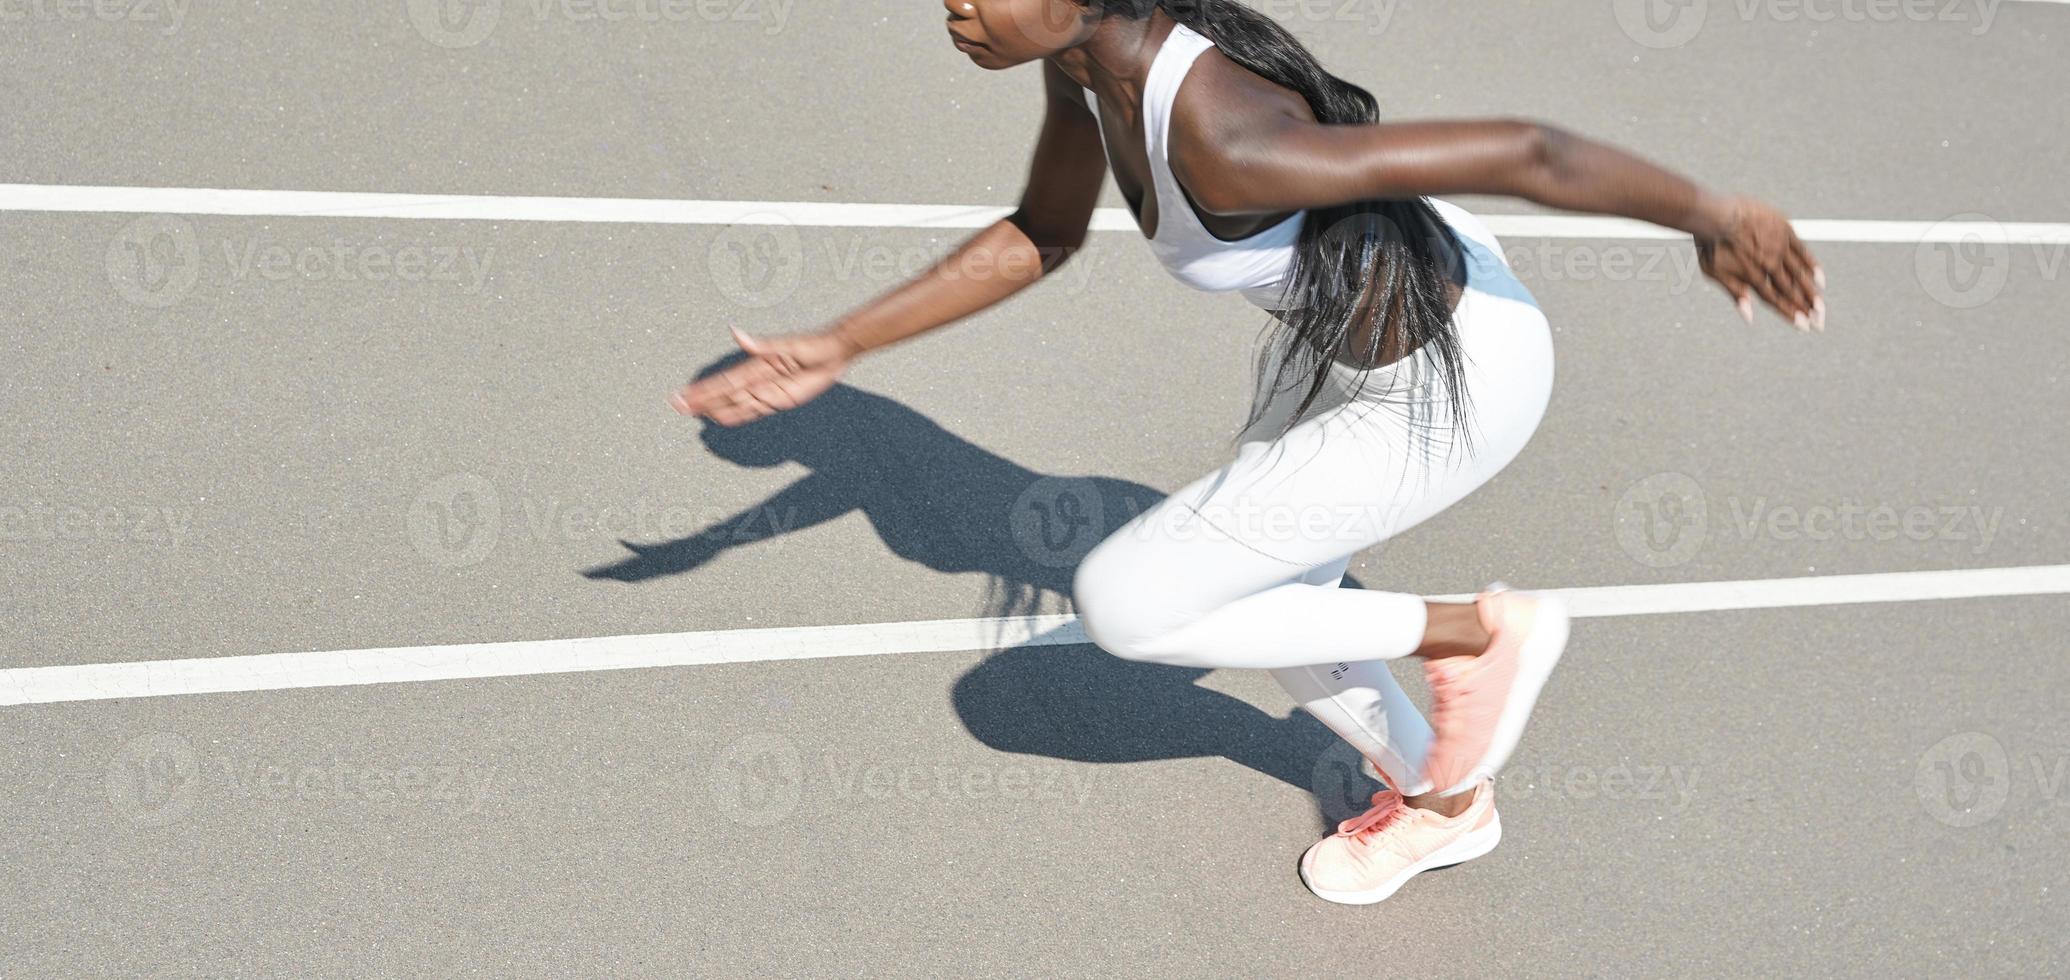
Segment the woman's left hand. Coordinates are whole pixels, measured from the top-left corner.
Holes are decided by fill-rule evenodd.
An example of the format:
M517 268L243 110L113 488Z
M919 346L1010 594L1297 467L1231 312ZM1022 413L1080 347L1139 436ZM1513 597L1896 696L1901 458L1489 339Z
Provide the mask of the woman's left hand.
M1826 309L1823 297L1825 274L1781 211L1752 198L1736 197L1723 200L1719 206L1718 233L1695 240L1702 271L1732 295L1744 320L1753 323L1753 296L1757 296L1802 331L1824 330Z

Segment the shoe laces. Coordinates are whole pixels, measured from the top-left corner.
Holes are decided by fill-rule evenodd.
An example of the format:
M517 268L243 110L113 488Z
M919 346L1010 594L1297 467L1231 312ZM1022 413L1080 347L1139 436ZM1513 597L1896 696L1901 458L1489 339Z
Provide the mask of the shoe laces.
M1339 832L1367 844L1377 844L1389 839L1399 830L1414 820L1412 809L1405 805L1400 794L1392 790L1382 790L1371 797L1372 807L1362 815L1339 823Z

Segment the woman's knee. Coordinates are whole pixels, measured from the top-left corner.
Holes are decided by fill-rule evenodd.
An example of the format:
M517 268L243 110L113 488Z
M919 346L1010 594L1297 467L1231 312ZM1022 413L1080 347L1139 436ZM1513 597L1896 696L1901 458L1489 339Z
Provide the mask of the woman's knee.
M1159 658L1155 642L1176 626L1165 619L1173 605L1150 594L1155 587L1154 577L1146 574L1140 563L1133 560L1126 542L1110 539L1092 550L1074 573L1073 600L1079 620L1089 639L1103 650L1125 659L1155 663Z

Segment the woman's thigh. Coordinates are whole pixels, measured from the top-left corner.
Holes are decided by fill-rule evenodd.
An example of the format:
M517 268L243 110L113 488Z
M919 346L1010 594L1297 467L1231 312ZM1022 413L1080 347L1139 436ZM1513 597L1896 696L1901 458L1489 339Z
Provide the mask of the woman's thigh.
M1229 463L1204 475L1124 524L1086 556L1076 589L1080 606L1127 604L1134 634L1181 626L1243 596L1298 579L1313 569L1343 560L1426 520L1482 485L1521 451L1543 414L1551 383L1549 331L1538 311L1525 305L1470 293L1460 308L1461 338L1469 360L1466 378L1474 411L1472 440L1459 440L1451 426L1448 396L1432 373L1411 365L1371 372L1333 370L1328 389L1289 432L1267 442L1302 391L1265 392L1269 405Z

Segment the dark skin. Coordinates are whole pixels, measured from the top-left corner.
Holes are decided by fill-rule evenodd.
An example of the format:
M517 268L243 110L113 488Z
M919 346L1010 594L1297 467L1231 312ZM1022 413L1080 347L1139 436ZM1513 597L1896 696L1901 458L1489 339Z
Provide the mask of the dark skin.
M1364 126L1319 125L1304 98L1239 66L1216 49L1201 55L1176 96L1171 125L1171 167L1206 228L1224 239L1238 239L1271 227L1298 211L1366 200L1456 194L1502 195L1557 209L1642 220L1691 234L1703 271L1721 286L1750 324L1757 299L1801 330L1824 329L1823 272L1781 212L1758 201L1716 193L1636 156L1538 122L1512 119L1398 122ZM1161 10L1142 20L1098 16L1072 0L946 0L948 40L980 67L995 71L1040 61L1048 107L1017 211L973 236L929 271L815 332L770 338L733 334L752 359L677 391L672 401L678 411L732 427L804 403L836 384L857 357L990 308L1054 271L1082 245L1109 169L1147 238L1162 219L1151 187L1140 112L1143 79L1174 22ZM1471 604L1428 603L1426 635L1416 655L1430 659L1477 657L1492 642ZM1456 814L1472 797L1411 797L1408 804ZM1100 100L1097 116L1086 106L1084 88ZM1404 353L1382 344L1382 363Z

